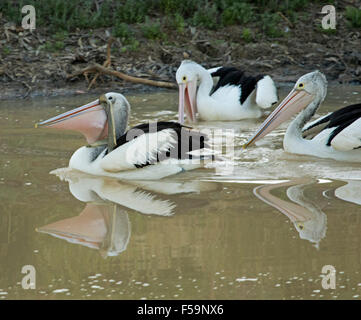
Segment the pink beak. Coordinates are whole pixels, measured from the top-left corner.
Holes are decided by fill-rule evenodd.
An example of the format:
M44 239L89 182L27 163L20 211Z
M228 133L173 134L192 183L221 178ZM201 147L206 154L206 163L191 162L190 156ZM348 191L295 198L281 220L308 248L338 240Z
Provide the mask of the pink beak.
M197 106L196 102L197 84L196 80L184 83L179 83L179 115L178 120L180 124L184 123L184 112L186 113L188 121L191 122L196 122L196 118Z
M36 124L35 127L48 127L57 129L78 131L84 135L88 143L90 144L107 137L108 133L108 125L106 112L98 100L96 100L87 104L69 111Z
M246 148L254 143L258 140L265 136L284 122L289 119L295 114L299 112L307 106L315 97L303 90L299 90L293 89L274 111L272 112L259 128L252 138L248 140L246 144L243 145L243 148Z

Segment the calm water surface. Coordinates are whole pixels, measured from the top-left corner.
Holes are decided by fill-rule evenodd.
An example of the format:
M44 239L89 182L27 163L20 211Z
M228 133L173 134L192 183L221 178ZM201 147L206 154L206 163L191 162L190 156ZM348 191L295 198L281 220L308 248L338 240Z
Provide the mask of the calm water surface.
M36 122L90 101L95 96L79 96L75 97L0 102L0 299L361 299L361 165L289 155L282 151L282 138L286 125L264 139L261 144L246 151L236 148L234 158L226 162L232 166L215 163L204 168L170 177L160 181L123 182L60 171L57 176L48 172L67 165L72 153L85 142L79 134L32 128ZM177 120L177 93L158 93L150 95L128 96L132 109L131 125L151 120ZM361 101L361 88L347 87L336 90L330 88L328 98L319 111L319 115L343 106ZM226 128L234 130L234 138L237 144L243 143L261 123L261 119L238 122L218 123L199 123L198 128ZM324 264L336 267L336 289L324 290L321 284L321 271ZM23 265L33 265L36 270L36 290L24 290L21 285Z

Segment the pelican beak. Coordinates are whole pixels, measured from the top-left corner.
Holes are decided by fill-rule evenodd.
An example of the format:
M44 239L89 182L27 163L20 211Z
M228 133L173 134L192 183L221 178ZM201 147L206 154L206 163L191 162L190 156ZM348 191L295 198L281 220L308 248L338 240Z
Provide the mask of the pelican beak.
M181 124L184 123L184 111L186 114L189 122L196 122L196 116L197 108L196 101L197 83L197 79L192 81L179 83L179 115L178 120Z
M36 124L34 128L41 127L46 127L58 129L78 131L84 135L88 143L91 144L106 137L108 133L107 115L100 99L96 100L82 106L56 116Z
M243 145L244 149L253 144L260 139L265 136L284 122L289 119L295 114L299 112L307 106L315 97L304 90L293 89L287 96L279 105L268 117L262 124L253 136L253 137L249 139L247 143Z
M107 120L108 126L108 152L112 151L116 146L117 145L116 138L116 127L114 115L114 108L112 102L109 101L104 94L100 96L99 100L100 104L102 104L105 110L107 116L108 122Z

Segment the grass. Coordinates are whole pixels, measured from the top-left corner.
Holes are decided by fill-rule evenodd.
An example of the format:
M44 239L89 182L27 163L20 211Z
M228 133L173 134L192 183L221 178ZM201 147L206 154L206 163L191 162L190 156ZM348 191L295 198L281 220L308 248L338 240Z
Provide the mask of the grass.
M48 52L55 52L60 51L64 49L65 45L63 41L46 41L44 45L41 46L41 49L43 49Z
M170 24L171 26L177 30L177 32L183 34L185 31L185 27L186 29L187 24L184 19L183 16L178 13L176 13L173 18L170 18L171 23Z
M346 10L345 14L346 18L348 21L349 26L353 28L361 28L361 9L358 9L354 7L349 6L345 8L347 9Z
M161 25L159 21L153 22L147 17L145 22L142 26L142 30L144 37L150 40L162 39L165 40L166 36L166 35L161 29Z
M56 32L53 36L53 39L57 41L63 41L67 38L68 34L68 32L63 30L64 31L60 31Z
M254 16L254 12L253 8L250 3L242 2L234 2L228 6L224 6L223 11L221 14L221 20L223 25L225 26L229 25L242 24L240 25L245 24L251 21L253 16Z
M275 14L267 13L265 13L261 15L262 26L262 30L265 34L267 36L271 38L276 38L284 36L284 32L280 29L279 25L281 19L279 15Z
M122 40L126 40L130 39L133 35L133 32L132 32L127 24L123 22L121 23L118 22L113 29L113 36L121 38Z
M253 41L253 36L251 30L248 28L243 28L242 33L242 38L245 42L249 43Z
M215 4L211 5L212 4L208 4L201 10L197 10L194 14L192 21L192 25L205 27L206 29L215 30L218 26L218 14L217 7Z
M316 4L320 7L325 4L332 4L334 0L212 0L124 0L120 1L106 0L101 1L89 0L74 0L70 1L58 0L0 0L0 11L6 19L20 25L22 17L21 7L26 4L34 5L37 19L36 24L38 29L44 27L56 35L54 39L57 43L55 47L62 47L61 43L65 40L67 33L76 29L92 29L104 27L111 28L114 36L121 38L124 44L136 47L134 36L129 28L129 24L139 24L144 37L151 40L167 40L163 30L163 26L169 26L181 34L185 32L187 26L199 27L211 30L234 25L238 25L245 29L251 23L261 30L264 35L271 38L281 37L285 35L280 26L284 24L280 17L280 12L293 23L297 23L299 19L307 10L311 4ZM346 7L345 14L349 28L361 28L361 10L353 7ZM243 30L242 37L245 41L252 41L252 35Z
M2 53L4 56L8 56L11 52L11 49L9 47L5 46L2 48Z
M333 35L338 34L338 32L337 28L335 29L324 29L320 24L318 27L317 25L317 29L318 31L327 35Z

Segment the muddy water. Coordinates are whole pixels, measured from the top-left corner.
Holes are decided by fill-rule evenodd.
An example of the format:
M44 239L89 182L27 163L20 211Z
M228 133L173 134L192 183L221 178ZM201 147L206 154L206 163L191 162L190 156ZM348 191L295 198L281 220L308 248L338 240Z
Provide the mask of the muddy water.
M216 163L204 168L170 177L161 182L121 182L62 171L58 171L58 176L48 174L51 170L67 166L71 153L85 142L79 134L33 129L34 123L89 101L96 97L77 97L1 102L0 113L0 299L280 299L360 299L361 293L361 165L287 155L281 149L282 136L286 126L282 127L257 147L244 152L236 148L231 164L232 170ZM176 93L159 93L150 95L128 96L132 107L132 124L150 120L176 120L177 98ZM353 87L330 91L328 98L319 111L320 115L339 107L361 101L361 89ZM243 143L259 124L261 119L240 122L218 123L200 123L199 128L223 128L234 129L235 142ZM321 271L324 265L332 265L336 270L336 288L327 290L322 287ZM36 289L23 290L21 283L24 276L21 272L24 265L33 265L36 271Z

